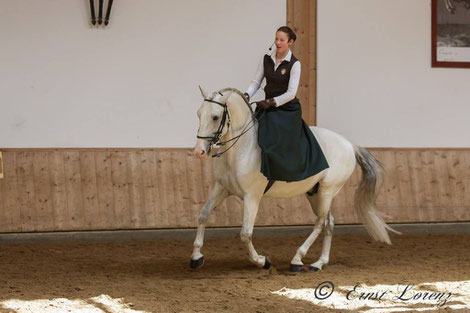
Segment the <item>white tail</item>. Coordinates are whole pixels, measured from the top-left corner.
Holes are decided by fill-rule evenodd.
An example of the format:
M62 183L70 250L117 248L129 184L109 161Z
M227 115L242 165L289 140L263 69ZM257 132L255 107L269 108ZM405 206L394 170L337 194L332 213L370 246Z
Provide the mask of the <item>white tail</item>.
M377 241L392 244L387 230L400 234L399 233L386 224L383 218L385 215L377 210L376 207L375 202L383 183L384 170L382 164L377 160L365 149L358 146L354 147L356 159L362 170L362 179L355 195L355 208L364 225L371 237Z

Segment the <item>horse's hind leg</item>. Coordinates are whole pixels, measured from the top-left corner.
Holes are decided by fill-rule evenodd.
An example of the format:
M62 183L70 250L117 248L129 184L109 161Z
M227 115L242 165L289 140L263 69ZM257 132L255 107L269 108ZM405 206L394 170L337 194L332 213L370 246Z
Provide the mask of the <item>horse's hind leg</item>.
M244 200L244 207L243 224L242 229L240 235L241 239L246 245L248 249L250 261L257 265L257 266L262 267L265 269L269 269L271 265L269 258L258 254L255 249L252 242L253 229L261 197L252 195L245 195Z
M200 251L203 245L204 235L205 228L207 220L213 208L219 205L228 195L228 191L220 184L216 182L208 200L200 212L200 215L198 221L198 226L193 252L191 257L190 268L197 268L202 266L204 261L203 256Z
M320 192L311 196L306 196L309 201L315 214L317 215L317 219L315 223L314 229L305 242L298 248L296 253L291 262L290 270L296 272L302 270L303 266L302 259L307 253L309 249L314 242L320 234L322 232L323 228L331 215L329 212L331 205L332 199L333 197L327 192L322 191L320 186ZM330 246L331 244L331 237L330 239ZM324 244L326 241L324 239ZM324 245L324 249L326 246ZM329 247L328 250L329 253Z
M329 260L330 251L333 232L334 226L334 218L330 211L327 218L325 222L325 232L323 242L322 252L320 258L309 266L309 269L313 271L317 271L322 269L322 266L328 264Z

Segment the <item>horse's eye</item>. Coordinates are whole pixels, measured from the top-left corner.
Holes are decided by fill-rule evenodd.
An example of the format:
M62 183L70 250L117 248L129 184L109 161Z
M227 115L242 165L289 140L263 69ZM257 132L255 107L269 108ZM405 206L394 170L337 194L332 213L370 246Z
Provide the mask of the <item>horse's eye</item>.
M213 121L216 121L220 118L217 116L213 116L212 119L213 117Z

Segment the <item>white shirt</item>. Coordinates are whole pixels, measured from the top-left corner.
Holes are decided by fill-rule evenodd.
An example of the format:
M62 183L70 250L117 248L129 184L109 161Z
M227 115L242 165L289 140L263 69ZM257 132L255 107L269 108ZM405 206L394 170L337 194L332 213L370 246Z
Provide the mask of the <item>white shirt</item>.
M299 61L297 60L293 65L290 72L290 77L287 91L284 93L274 98L276 106L280 106L294 99L297 92L300 79L301 70L301 66ZM246 92L251 98L259 89L264 78L264 66L263 64L264 56L263 56L257 70L255 78L251 83L248 88ZM271 54L271 58L275 64L274 69L275 71L284 60L290 62L292 55L290 48L286 55L280 62L276 64L276 50Z

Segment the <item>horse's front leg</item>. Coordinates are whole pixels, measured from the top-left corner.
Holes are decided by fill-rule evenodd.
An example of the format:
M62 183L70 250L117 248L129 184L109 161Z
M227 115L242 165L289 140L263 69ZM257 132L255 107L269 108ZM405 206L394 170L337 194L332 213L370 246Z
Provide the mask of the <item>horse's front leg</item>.
M216 182L208 200L200 212L200 215L198 221L198 226L193 252L191 258L190 267L195 269L201 267L204 262L204 258L200 251L203 245L204 235L205 228L207 220L213 208L217 206L227 197L229 193L227 189L220 184L221 183Z
M257 265L257 266L262 267L265 269L269 269L271 265L269 258L258 254L253 246L252 239L254 224L258 210L259 205L262 195L253 195L247 194L244 198L244 207L243 224L240 235L241 239L246 245L248 249L250 261Z

